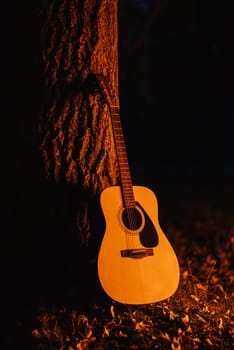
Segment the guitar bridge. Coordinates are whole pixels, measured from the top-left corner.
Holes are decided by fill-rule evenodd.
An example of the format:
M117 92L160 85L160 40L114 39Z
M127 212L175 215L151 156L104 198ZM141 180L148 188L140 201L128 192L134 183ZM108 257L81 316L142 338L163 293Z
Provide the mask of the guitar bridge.
M121 250L121 257L125 257L137 259L143 258L148 256L152 256L154 254L153 249L149 248L150 249L131 249Z

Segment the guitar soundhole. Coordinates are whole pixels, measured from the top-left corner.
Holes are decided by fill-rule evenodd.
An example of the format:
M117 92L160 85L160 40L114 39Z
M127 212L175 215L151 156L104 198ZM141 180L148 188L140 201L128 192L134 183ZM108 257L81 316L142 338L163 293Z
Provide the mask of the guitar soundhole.
M142 216L140 212L135 208L125 208L122 213L122 219L123 223L127 229L132 230L137 230L141 227L142 223Z

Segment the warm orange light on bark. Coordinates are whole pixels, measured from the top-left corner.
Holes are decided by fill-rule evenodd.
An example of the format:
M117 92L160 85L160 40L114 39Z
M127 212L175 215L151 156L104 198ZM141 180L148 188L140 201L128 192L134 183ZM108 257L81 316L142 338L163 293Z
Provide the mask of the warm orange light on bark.
M65 182L79 185L83 188L91 190L94 194L100 192L104 187L117 182L117 165L110 121L109 111L101 91L95 78L95 74L102 74L110 80L111 91L118 99L118 66L117 1L71 1L65 0L61 2L53 1L49 4L46 13L46 19L43 24L42 29L43 48L42 53L44 72L45 104L41 115L40 128L41 142L40 147L47 177L57 182Z

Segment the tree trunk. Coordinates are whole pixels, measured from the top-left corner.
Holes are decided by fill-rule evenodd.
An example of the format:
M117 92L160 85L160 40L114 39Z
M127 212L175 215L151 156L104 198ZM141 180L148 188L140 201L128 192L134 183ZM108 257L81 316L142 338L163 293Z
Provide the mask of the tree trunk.
M97 73L102 75L110 82L110 93L118 100L118 43L117 0L52 0L44 8L41 32L42 36L43 103L39 121L40 151L42 156L44 172L49 183L55 184L55 189L61 185L65 191L59 201L62 215L66 215L70 209L70 201L74 202L74 217L69 216L69 220L76 222L76 232L79 237L79 242L82 247L89 246L91 237L96 234L91 229L94 211L92 204L103 189L118 182L118 170L109 110L104 94L96 78ZM68 202L63 203L71 188L73 192L73 200L68 194Z

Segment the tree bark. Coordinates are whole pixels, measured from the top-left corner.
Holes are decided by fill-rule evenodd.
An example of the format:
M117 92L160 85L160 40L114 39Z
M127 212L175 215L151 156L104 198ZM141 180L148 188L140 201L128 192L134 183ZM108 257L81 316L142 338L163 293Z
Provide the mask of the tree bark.
M39 122L40 148L44 172L48 181L53 184L62 184L64 188L76 188L76 227L82 246L88 245L92 234L90 224L92 213L91 204L104 188L118 183L118 169L108 104L96 77L97 73L102 75L110 82L110 92L118 102L118 7L117 0L52 0L44 7L43 18L41 30L42 38L43 103Z

